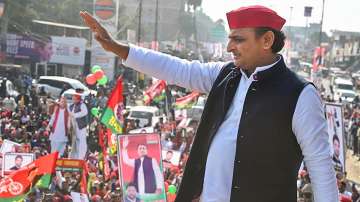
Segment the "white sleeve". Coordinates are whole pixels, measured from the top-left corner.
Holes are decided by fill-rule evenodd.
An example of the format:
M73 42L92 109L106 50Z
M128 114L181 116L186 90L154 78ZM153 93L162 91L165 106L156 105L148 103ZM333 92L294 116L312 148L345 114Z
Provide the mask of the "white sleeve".
M129 157L126 149L122 149L122 154L123 160L125 164L131 167L134 167L135 163L135 159L130 159Z
M83 103L80 105L81 109L79 112L75 113L72 114L74 114L74 118L78 118L86 116L88 113L88 111L86 105Z
M170 84L176 84L176 85L194 90L204 93L209 93L213 84L221 69L226 63L221 62L201 63L198 61L192 61L192 62L162 53L139 47L130 44L130 48L128 56L124 64L138 71L152 76L159 79L166 80Z
M157 162L154 158L152 158L152 162L153 168L155 174L156 184L157 189L163 189L163 184L164 180L163 179L163 175Z
M325 118L323 105L320 97L314 86L309 85L304 88L299 97L294 114L292 122L292 128L294 133L301 148L305 163L307 167L310 177L313 190L314 196L316 202L338 202L338 191L336 182L335 171L331 160L329 140L327 129L327 123Z

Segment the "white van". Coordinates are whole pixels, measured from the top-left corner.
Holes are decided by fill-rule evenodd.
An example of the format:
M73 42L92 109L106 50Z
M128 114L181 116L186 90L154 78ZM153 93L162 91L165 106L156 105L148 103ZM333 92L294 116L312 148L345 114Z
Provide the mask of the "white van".
M38 94L43 87L45 92L50 94L51 97L55 99L59 98L61 92L64 86L64 84L67 84L70 88L75 89L82 89L84 90L83 94L87 97L90 93L90 90L84 84L79 81L78 80L64 77L54 76L41 76L38 81L36 85L36 90Z
M354 90L354 86L351 80L350 79L342 78L337 78L335 79L334 80L334 87L333 85L334 91L334 100L339 100L340 98L344 101L348 102L352 102L354 99L356 95L356 93Z
M135 106L130 108L128 119L133 120L139 120L139 126L142 128L148 126L155 126L158 121L159 123L160 114L159 110L157 107L149 106Z

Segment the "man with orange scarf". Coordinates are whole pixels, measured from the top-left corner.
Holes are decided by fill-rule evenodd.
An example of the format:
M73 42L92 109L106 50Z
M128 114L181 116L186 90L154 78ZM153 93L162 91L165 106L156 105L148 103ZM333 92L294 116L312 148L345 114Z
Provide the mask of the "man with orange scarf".
M69 114L65 97L61 97L59 102L55 109L48 126L48 130L52 131L51 132L50 136L51 148L51 152L58 151L60 157L62 156L65 150L68 139L67 133L70 125Z

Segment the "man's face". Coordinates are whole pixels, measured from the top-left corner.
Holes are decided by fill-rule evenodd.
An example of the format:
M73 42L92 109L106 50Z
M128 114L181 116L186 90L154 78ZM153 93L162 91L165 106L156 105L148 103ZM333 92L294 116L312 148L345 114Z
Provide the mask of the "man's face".
M46 44L40 52L41 56L44 61L49 61L52 56L54 52L53 51L52 44L53 43L50 42L46 43Z
M139 145L138 148L138 153L139 157L143 157L147 155L147 147L144 145Z
M131 199L135 199L137 194L136 188L133 186L129 186L127 189L127 197Z
M173 154L171 152L167 152L166 156L166 160L170 161L172 158Z
M16 167L20 168L22 164L22 160L23 161L21 158L17 158L16 157L15 162Z
M78 96L74 95L73 97L72 95L72 99L73 103L77 104L78 103L80 102L80 98Z
M66 107L65 106L66 99L63 97L61 97L59 103L60 107L62 108Z
M334 154L338 157L340 156L340 143L336 140L333 141Z
M260 37L256 39L255 30L252 28L242 28L240 29L234 29L230 31L228 44L227 49L228 52L232 53L234 60L235 65L240 68L244 70L252 69L256 67L256 63L260 60L263 53L263 41Z

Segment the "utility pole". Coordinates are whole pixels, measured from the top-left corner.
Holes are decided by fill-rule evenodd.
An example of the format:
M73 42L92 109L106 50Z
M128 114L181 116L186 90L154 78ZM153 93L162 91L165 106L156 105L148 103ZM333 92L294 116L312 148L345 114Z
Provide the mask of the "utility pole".
M155 50L159 51L158 50L158 23L159 13L158 15L159 9L159 0L156 0L155 16L155 25L154 40L155 46L154 44Z
M322 45L321 47L322 39L322 30L323 22L324 12L325 0L323 0L322 7L322 14L320 23L320 27L319 40L320 55L319 58L320 64L321 64L323 60L322 55Z
M292 18L293 6L290 6L290 11L289 26L289 32L288 36L289 34L289 39L290 43L292 42L291 29L291 22ZM289 57L289 51L290 47L289 46L287 47L286 56L287 62L290 62Z
M138 45L140 45L141 37L141 27L142 11L142 6L143 0L140 0L139 3L139 13L138 24L138 28L137 39Z

